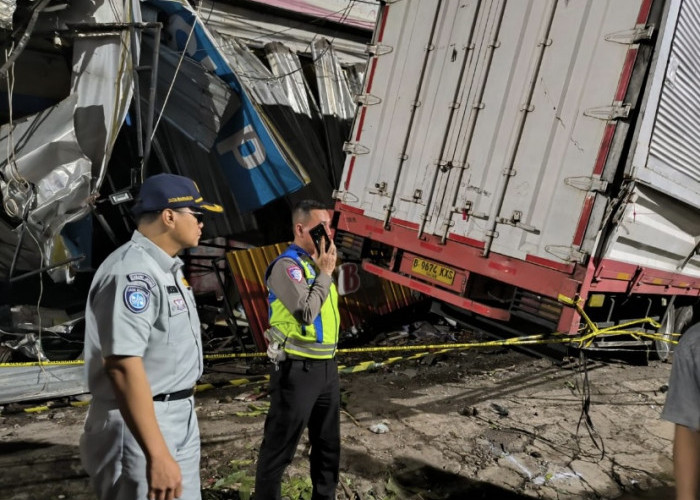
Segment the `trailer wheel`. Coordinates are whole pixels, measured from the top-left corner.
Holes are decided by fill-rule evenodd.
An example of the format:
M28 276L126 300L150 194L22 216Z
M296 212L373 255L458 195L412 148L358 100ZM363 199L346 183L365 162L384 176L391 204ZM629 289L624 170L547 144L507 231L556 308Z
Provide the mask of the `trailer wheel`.
M664 339L677 341L679 337L673 337L672 334L677 333L682 334L692 323L694 311L692 306L684 306L677 309L672 306L670 306L665 315L662 326L659 330ZM663 362L667 362L671 360L674 347L670 342L658 340L660 341L654 341L655 353L657 358Z

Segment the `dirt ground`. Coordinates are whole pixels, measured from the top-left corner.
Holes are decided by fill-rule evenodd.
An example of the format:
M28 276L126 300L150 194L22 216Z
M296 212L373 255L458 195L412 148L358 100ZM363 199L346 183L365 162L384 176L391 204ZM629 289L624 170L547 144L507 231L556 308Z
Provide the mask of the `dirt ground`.
M499 348L451 352L408 359L408 353L399 361L340 376L344 407L341 418L342 450L338 499L506 499L673 498L671 447L673 426L659 419L671 364L651 361L646 367L627 360L588 359L585 371L578 356L564 357L558 362ZM267 405L265 386L257 377L266 370L262 361L249 363L245 368L240 360L211 365L204 379L220 387L202 391L197 397L202 440L202 474L203 498L212 500L249 498ZM0 499L94 499L78 458L77 446L86 407L59 406L45 412L8 414L8 407L0 418ZM294 464L288 469L283 491L289 499L309 498L308 443L303 437ZM361 361L381 361L395 355L351 355L338 360L354 367ZM235 387L227 381L247 377L252 382Z

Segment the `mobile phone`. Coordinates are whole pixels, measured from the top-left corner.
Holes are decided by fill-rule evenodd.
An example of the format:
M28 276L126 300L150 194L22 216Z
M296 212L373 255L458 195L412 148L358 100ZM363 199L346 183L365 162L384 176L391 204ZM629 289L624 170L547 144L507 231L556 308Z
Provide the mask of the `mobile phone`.
M327 252L330 247L330 239L327 233L323 224L319 224L308 231L310 234L317 252L320 256L320 251L321 245L320 243L322 239L325 239L325 249Z

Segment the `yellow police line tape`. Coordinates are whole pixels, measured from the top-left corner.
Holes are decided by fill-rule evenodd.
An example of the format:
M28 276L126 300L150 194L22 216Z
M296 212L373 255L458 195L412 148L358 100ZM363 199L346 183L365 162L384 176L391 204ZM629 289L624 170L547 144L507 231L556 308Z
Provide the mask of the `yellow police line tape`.
M661 324L649 317L603 328L599 328L589 317L582 308L580 298L572 299L561 294L558 298L560 302L576 308L585 323L583 330L588 332L581 335L573 336L556 332L508 338L508 339L479 342L439 344L350 348L338 349L336 354L343 354L427 350L431 351L438 350L448 351L453 350L464 350L474 348L502 347L507 346L557 344L578 344L578 348L585 349L589 347L597 337L609 337L627 335L639 340L644 339L675 344L679 342L673 338L681 336L677 333L651 333L643 331L626 329L632 326L637 325L648 324L657 329L661 328ZM60 361L5 363L0 363L0 368L18 367L79 365L84 364L82 359L72 361ZM204 356L204 360L215 360L241 358L266 357L266 352L248 353L210 354ZM386 364L395 362L402 358L391 358L382 363ZM405 359L412 359L429 354L421 353ZM369 366L375 362L365 362Z
M637 339L643 338L677 344L672 338L680 335L675 333L665 334L650 333L624 329L630 326L647 323L658 329L662 326L650 317L600 329L595 325L581 308L579 302L565 297L566 303L575 306L584 320L589 333L575 337L569 337L564 334L539 334L492 341L450 344L355 348L339 349L337 353L358 353L420 350L425 351L408 356L398 356L379 361L365 361L352 366L338 365L338 370L340 374L354 373L376 369L404 360L416 359L430 355L442 354L455 350L463 350L479 347L494 347L556 343L578 344L580 348L587 348L597 336L629 335ZM197 393L221 387L230 386L239 387L247 385L262 384L269 381L270 375L261 375L253 379L247 378L234 379L215 384L211 383L200 384L195 387ZM68 406L78 407L87 405L90 401L72 401L62 404L45 405L23 409L24 413L35 413ZM241 354L207 355L204 359L219 359L237 357L264 357L267 353L243 353ZM58 364L79 364L83 361L54 363ZM35 365L39 363L17 363L9 365Z

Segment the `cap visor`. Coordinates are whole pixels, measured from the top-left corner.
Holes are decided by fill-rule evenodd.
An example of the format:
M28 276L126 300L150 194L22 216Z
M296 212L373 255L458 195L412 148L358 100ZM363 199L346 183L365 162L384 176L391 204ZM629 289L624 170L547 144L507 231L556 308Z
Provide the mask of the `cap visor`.
M195 205L199 208L206 210L210 212L218 213L222 213L223 211L223 207L219 205L205 202Z

